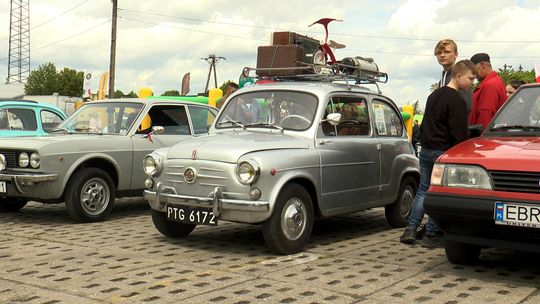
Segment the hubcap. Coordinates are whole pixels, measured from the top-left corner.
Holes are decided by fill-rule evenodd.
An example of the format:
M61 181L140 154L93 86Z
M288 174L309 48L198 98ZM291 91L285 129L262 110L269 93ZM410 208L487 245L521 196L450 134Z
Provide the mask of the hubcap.
M284 234L289 240L295 240L299 238L303 233L306 227L306 208L303 201L297 198L290 198L285 205L282 212L281 217L281 227Z
M110 194L109 188L107 184L103 179L99 178L92 178L85 183L82 189L80 197L81 205L86 214L93 215L99 215L106 209L109 204Z
M400 212L402 216L404 216L408 215L412 207L412 203L414 199L413 189L412 191L411 187L407 187L402 194L401 197Z

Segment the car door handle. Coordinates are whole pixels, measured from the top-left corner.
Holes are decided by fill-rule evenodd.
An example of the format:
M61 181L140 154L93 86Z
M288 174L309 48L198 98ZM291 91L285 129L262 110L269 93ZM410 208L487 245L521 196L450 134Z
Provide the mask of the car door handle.
M320 140L319 143L320 145L329 144L327 143L332 143L332 141L330 140Z

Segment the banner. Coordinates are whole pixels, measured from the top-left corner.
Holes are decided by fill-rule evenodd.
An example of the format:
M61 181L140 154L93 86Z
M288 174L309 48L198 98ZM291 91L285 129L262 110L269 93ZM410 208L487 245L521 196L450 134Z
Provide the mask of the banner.
M540 83L540 65L536 63L534 65L535 72L536 82L539 83Z
M100 100L105 98L108 92L108 88L109 72L104 72L101 76L100 78L98 91L97 96L97 100ZM111 98L115 97L113 96L109 97Z
M188 94L190 90L190 74L189 72L185 74L182 79L181 94L181 96L184 96Z

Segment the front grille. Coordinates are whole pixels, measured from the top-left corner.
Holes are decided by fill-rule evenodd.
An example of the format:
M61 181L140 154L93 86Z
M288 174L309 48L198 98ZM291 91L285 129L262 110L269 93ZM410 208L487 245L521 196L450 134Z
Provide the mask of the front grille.
M529 193L533 193L540 194L540 173L530 172L521 172L499 171L492 171L490 172L494 186L494 190L499 191L516 192Z
M17 163L16 152L14 151L0 151L0 154L2 154L5 156L7 165L6 167L9 168L15 168L17 167Z

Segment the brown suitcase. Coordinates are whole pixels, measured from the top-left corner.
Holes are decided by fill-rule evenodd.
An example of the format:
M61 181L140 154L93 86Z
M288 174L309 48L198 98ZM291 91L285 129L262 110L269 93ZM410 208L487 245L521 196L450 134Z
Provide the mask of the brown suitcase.
M296 32L275 32L272 34L271 45L298 45L304 47L304 57L302 61L312 63L312 56L319 48L319 41L313 38L295 33Z
M305 66L302 62L304 55L304 50L302 46L294 45L274 45L272 46L259 46L257 56L257 74L260 76L290 76L305 73L303 69L278 69L272 70L272 68L283 68L300 67ZM260 69L267 69L265 70L258 70Z

